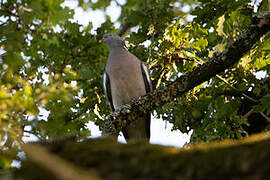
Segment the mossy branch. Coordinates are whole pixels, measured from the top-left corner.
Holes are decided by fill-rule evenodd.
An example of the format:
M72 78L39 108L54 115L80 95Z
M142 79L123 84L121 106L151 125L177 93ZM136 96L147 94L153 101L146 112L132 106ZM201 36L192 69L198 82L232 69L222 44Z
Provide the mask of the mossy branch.
M45 162L37 161L38 158L32 158L34 149L30 149L31 153L26 152L27 159L22 161L21 168L15 172L16 178L25 179L62 179L58 177L64 177L71 172L59 171L71 168L65 164L72 164L72 170L76 176L80 176L81 171L86 172L88 176L96 172L100 177L99 179L135 180L142 179L232 179L265 179L269 178L270 164L269 158L270 154L270 133L262 133L240 140L228 140L206 144L191 145L181 149L173 147L154 145L142 142L132 142L128 144L122 144L112 140L103 138L97 139L89 139L79 142L68 140L48 143L41 146L47 150L45 151L58 158L46 160L52 165L48 167Z

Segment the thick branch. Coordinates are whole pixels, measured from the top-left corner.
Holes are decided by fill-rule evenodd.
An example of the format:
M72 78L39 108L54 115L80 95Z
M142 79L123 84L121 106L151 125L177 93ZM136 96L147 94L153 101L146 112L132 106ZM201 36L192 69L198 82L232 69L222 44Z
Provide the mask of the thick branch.
M259 179L265 179L269 178L270 164L269 158L270 154L270 133L261 133L263 134L254 135L242 140L228 140L206 144L200 144L181 149L177 148L149 144L140 142L125 144L116 143L110 139L90 139L79 142L74 142L67 140L45 144L44 146L48 152L52 153L63 160L77 169L84 170L84 172L97 172L101 178L113 180L140 179L187 179ZM16 178L27 179L59 179L60 173L69 174L60 170L67 166L58 163L49 167L44 166L44 162L36 161L31 158L30 154L26 153L27 158L21 163L21 168L17 170ZM45 161L52 162L56 159L49 158ZM51 170L59 172L53 174Z
M171 101L175 98L180 96L184 93L190 90L213 77L217 74L223 72L227 69L231 67L241 59L247 52L251 50L252 46L264 35L270 30L270 12L268 14L262 17L255 17L251 20L253 22L247 30L243 31L239 39L234 42L223 52L215 55L211 58L205 63L199 66L191 72L184 75L179 78L167 86L162 88L160 88L151 93L144 96L137 101L133 102L129 105L124 106L123 108L108 116L104 124L103 130L103 134L107 136L114 136L118 134L122 127L129 123L141 114L138 112L152 111L157 108Z

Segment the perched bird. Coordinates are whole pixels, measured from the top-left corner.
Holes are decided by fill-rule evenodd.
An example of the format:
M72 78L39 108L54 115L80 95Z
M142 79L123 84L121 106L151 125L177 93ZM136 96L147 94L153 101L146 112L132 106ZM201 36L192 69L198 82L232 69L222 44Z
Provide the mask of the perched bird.
M113 112L118 109L123 105L130 103L134 99L141 97L147 93L152 91L152 86L148 67L145 63L141 61L135 56L128 51L123 40L119 36L115 34L105 34L100 42L106 43L109 47L110 51L103 76L103 85L107 100ZM122 129L122 131L126 140L141 140L150 139L150 125L151 113L147 112L141 116L129 125Z

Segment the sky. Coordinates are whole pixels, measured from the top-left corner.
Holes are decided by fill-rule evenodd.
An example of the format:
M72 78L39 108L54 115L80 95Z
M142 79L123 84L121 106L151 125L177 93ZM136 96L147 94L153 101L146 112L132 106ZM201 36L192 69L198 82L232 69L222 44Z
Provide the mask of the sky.
M182 147L185 143L189 142L191 132L188 134L182 134L179 130L171 131L173 126L172 124L161 119L155 117L155 115L152 115L151 122L151 133L150 144L158 144L178 147ZM91 22L93 26L91 33L96 34L95 30L105 21L105 16L103 11L99 10L94 11L90 9L86 11L79 7L77 7L77 1L67 0L63 5L68 7L74 9L75 13L73 21L86 26ZM120 15L121 8L117 6L115 2L112 2L110 6L106 9L105 13L110 16L112 22L115 22L115 26L119 28L119 25L116 21ZM101 132L100 132L98 127L92 121L87 124L91 131L91 137L95 138L101 136ZM125 143L125 140L122 134L118 138L119 142ZM126 1L124 0L118 0L119 3L122 4Z

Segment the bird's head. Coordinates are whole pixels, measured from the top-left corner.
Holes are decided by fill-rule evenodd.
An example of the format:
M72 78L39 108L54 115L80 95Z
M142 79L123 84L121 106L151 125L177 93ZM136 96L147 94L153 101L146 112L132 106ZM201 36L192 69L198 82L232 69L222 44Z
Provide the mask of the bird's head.
M111 50L112 47L113 48L125 48L125 44L124 40L122 40L119 36L115 34L110 34L111 33L107 34L104 34L103 38L98 42L102 43L103 43L103 42L107 44Z

